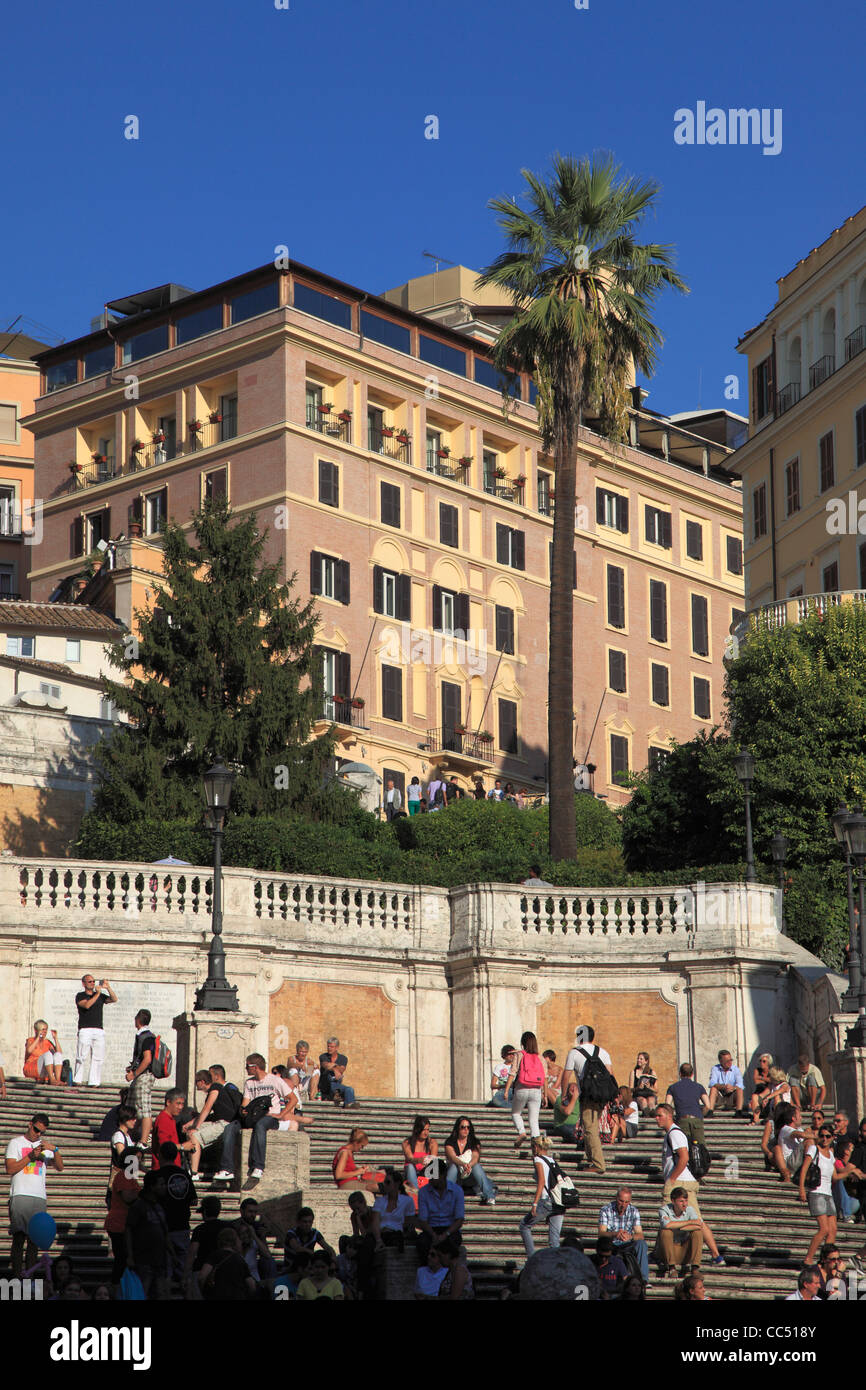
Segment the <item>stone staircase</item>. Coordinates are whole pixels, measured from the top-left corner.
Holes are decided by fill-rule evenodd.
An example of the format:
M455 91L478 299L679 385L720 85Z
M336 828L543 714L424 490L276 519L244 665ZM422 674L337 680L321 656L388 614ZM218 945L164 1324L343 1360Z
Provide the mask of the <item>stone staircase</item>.
M469 1114L482 1145L484 1166L499 1190L495 1207L483 1207L469 1195L464 1238L478 1296L494 1298L523 1265L524 1251L516 1226L530 1204L533 1184L527 1144L520 1159L514 1156L514 1129L507 1113L472 1102L363 1100L360 1109L347 1111L319 1101L310 1104L312 1207L319 1187L323 1199L334 1199L330 1157L355 1125L365 1128L371 1139L363 1160L376 1168L401 1161L400 1145L418 1112L428 1116L441 1148L458 1114ZM794 1192L764 1170L758 1128L735 1116L719 1115L706 1122L707 1142L715 1162L701 1189L701 1206L727 1262L726 1268L704 1267L708 1291L714 1299L775 1299L791 1292L815 1227L806 1209L795 1200ZM58 1225L58 1241L52 1253L69 1253L86 1284L105 1277L109 1267L108 1242L102 1227L105 1211L103 1195L108 1175L108 1146L91 1138L106 1113L117 1100L116 1087L67 1091L12 1079L6 1102L0 1102L0 1138L4 1151L10 1137L22 1132L29 1116L39 1108L51 1114L50 1136L62 1146L65 1172L48 1171L49 1207ZM599 1210L620 1183L629 1182L652 1247L661 1197L661 1137L654 1120L643 1121L638 1139L605 1148L608 1171L604 1177L577 1171L573 1146L558 1144L556 1153L579 1187L581 1205L565 1217L564 1232L573 1231L590 1250L594 1245ZM864 1226L839 1226L838 1244L848 1256L864 1247ZM671 1299L673 1280L659 1281L652 1265L650 1299ZM224 1217L234 1216L242 1194L221 1191ZM0 1274L8 1273L8 1240L0 1243ZM535 1227L536 1247L544 1247L544 1227ZM213 1189L208 1178L199 1187L200 1198ZM3 1175L0 1195L5 1202L9 1182Z

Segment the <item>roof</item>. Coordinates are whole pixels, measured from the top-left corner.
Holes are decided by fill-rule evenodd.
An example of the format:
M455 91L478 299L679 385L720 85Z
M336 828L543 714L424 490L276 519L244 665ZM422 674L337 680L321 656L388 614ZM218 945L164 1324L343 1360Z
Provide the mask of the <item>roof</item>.
M31 627L61 630L88 630L117 636L123 625L117 620L86 605L16 601L0 601L0 628L11 627Z
M61 663L40 660L35 658L7 657L0 655L0 664L12 666L23 669L32 669L36 671L43 671L66 677L72 678L75 674L69 666Z

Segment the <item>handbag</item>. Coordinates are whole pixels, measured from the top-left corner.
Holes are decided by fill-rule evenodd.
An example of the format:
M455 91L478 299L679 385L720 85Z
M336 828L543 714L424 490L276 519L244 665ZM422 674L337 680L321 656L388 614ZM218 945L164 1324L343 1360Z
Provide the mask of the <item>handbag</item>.
M259 1120L268 1115L271 1107L272 1099L270 1095L263 1095L252 1099L245 1111L241 1111L239 1117L242 1128L247 1129L253 1128Z
M806 1173L804 1180L804 1187L810 1192L815 1190L821 1185L821 1171L817 1151L814 1158L811 1161Z
M145 1295L142 1283L138 1275L134 1270L126 1268L123 1273L120 1284L120 1299L124 1301L145 1301Z

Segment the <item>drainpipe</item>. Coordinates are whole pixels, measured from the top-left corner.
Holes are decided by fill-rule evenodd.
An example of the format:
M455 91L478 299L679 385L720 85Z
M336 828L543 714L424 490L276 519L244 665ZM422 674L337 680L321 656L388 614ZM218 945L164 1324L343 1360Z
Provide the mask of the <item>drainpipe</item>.
M770 462L770 471L769 475L770 487L770 511L772 579L773 601L778 599L777 584L776 524L775 499L774 453L773 447L769 452Z

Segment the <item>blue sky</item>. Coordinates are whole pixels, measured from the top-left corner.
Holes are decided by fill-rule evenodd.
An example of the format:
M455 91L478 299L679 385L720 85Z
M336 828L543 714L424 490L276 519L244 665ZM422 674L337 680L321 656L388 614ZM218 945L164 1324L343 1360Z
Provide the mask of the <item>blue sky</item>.
M81 335L108 299L171 280L199 289L269 260L280 242L298 259L375 292L431 269L423 250L478 267L502 249L488 198L521 190L520 167L545 172L551 153L611 150L626 171L661 184L657 213L645 238L673 243L690 296L666 295L656 313L666 340L647 404L663 412L726 405L746 412L745 370L734 343L772 307L776 279L863 204L862 6L840 0L695 4L694 0L593 0L580 12L571 0L453 0L407 5L404 0L290 0L289 10L276 10L273 0L149 0L145 7L88 0L81 6L16 6L4 19L3 165L15 188L0 223L0 328L22 313L66 339ZM709 106L782 108L782 153L767 157L758 146L680 146L673 139L675 110ZM740 375L740 402L724 401L725 377ZM124 117L139 116L140 139L124 140ZM424 120L439 117L439 140L424 139Z

